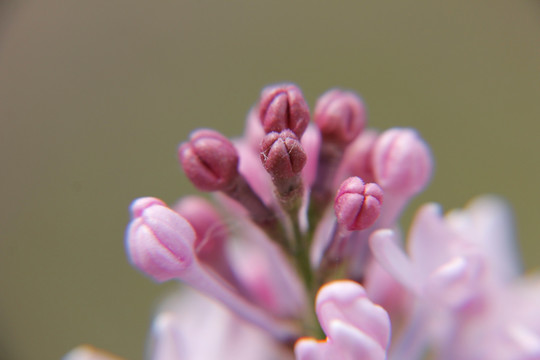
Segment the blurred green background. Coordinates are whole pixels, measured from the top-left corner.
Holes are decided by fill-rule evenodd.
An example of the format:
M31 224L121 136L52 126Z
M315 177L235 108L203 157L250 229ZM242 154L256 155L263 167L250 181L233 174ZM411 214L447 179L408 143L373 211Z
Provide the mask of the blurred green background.
M151 194L170 202L193 191L177 165L176 146L197 126L215 127L231 137L241 133L245 115L264 85L289 80L298 83L312 106L318 94L335 85L361 92L369 108L370 126L383 129L393 126L415 126L432 147L436 160L435 176L428 190L412 206L428 200L440 202L448 209L464 205L473 196L484 193L502 194L515 209L516 221L527 270L539 266L540 173L538 155L540 148L540 4L539 0L434 0L328 1L176 1L98 0L92 1L33 0L0 2L0 155L1 159L0 258L0 359L57 359L79 343L90 343L133 360L142 359L146 335L155 303L176 285L156 285L130 267L124 254L123 237L131 199Z

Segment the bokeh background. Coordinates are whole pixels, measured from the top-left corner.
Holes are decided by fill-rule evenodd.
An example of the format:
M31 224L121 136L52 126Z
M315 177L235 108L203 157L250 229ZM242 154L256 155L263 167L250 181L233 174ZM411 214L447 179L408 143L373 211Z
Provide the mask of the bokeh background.
M499 193L516 209L516 225L527 271L539 266L540 147L540 2L536 0L413 0L357 1L175 1L109 0L79 1L46 0L0 1L0 201L0 359L57 359L79 343L90 343L133 360L142 359L147 331L156 302L177 285L156 285L130 267L124 254L123 237L131 199L149 194L171 202L193 190L181 172L176 159L176 147L196 126L214 127L230 136L241 134L245 115L264 85L288 80L299 84L311 106L318 95L330 87L339 86L360 91L368 106L370 126L383 129L393 126L415 126L432 147L436 160L435 175L429 188L411 207L427 200L441 202L445 209L461 206L478 193Z

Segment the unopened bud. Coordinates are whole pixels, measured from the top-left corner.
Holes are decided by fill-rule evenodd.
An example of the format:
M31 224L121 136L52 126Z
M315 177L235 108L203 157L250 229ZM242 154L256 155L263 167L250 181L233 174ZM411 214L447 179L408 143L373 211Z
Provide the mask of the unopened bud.
M346 148L343 161L343 171L351 176L358 176L366 182L374 182L375 179L373 171L372 156L374 146L378 136L378 132L371 130L365 130Z
M172 209L187 220L194 230L196 234L196 239L194 244L194 248L197 258L206 264L214 268L223 277L229 281L233 280L234 276L231 271L227 257L226 245L227 233L227 228L220 215L210 202L201 197L195 196L188 196L180 200Z
M427 145L419 136L417 132L411 129L398 128L394 128L384 132L378 139L373 150L372 160L375 177L376 182L386 191L407 196L411 196L421 191L426 185L430 179L433 165L430 149Z
M365 107L361 99L354 92L348 92L336 89L327 92L320 97L316 104L314 116L314 120L321 132L323 141L339 144L346 145L353 141L364 129L366 121Z
M187 176L190 180L199 190L206 191L215 191L228 189L238 176L238 154L233 144L225 137L216 131L203 129L192 133L190 140L179 147L178 154L180 162Z
M290 84L280 84L278 85L270 86L262 90L259 107L260 117L264 129L267 133L272 131L279 132L288 129L292 130L300 139L309 122L310 118L309 109L301 91L296 85Z
M194 259L193 247L195 239L195 234L193 228L182 216L165 206L159 199L151 198L141 198L134 201L131 207L132 211L132 220L126 231L126 247L130 261L136 267L159 282L165 281L179 276L182 272L188 268Z
M299 174L305 165L307 159L306 154L297 136L290 130L285 130L279 133L275 132L268 133L264 138L261 144L261 160L265 168L273 178L284 179L290 178Z
M366 229L374 223L379 215L382 204L383 196L383 192L377 184L371 183L365 184L359 177L351 177L344 181L341 185L339 189L335 200L334 207L338 223L343 226L349 231Z

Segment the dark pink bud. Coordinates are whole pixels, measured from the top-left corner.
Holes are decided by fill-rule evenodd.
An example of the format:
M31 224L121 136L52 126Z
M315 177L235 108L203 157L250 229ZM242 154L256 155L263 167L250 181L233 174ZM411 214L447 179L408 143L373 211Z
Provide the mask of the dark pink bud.
M346 145L352 141L361 133L365 126L366 118L364 105L361 99L353 92L348 92L336 89L327 92L320 97L316 104L314 116L314 120L321 132L324 141Z
M190 140L179 147L178 154L181 164L187 176L194 185L199 189L203 191L213 191L224 190L231 186L231 185L238 176L238 154L233 144L225 137L216 131L204 129L196 131L191 135Z
M372 164L376 182L386 191L407 196L411 196L421 191L426 185L430 179L433 166L430 149L427 145L420 137L417 132L411 129L395 128L386 131L379 137L374 147L372 157Z
M280 84L278 85L270 86L262 90L259 107L260 117L264 130L268 133L273 131L280 132L286 129L291 129L300 139L310 120L309 108L299 88L292 84Z
M365 184L359 177L350 177L342 183L339 189L335 200L334 207L338 223L350 231L357 230L362 230L369 227L375 222L379 215L383 197L383 192L377 184L371 183Z
M297 136L290 130L284 130L279 133L275 132L268 133L263 139L261 146L261 160L265 168L273 178L284 179L293 177L300 173L304 166L307 159L306 154Z

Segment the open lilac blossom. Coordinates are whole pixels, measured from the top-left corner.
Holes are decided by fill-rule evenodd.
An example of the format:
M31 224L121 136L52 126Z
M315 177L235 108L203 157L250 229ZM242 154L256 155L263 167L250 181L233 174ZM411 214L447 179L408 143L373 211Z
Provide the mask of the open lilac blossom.
M540 359L540 276L522 277L508 206L493 195L477 198L464 209L443 214L437 204L425 204L417 212L405 240L398 224L404 210L412 199L427 187L432 175L433 161L429 147L414 129L395 128L380 132L366 127L366 112L361 98L352 92L333 89L318 100L311 124L309 108L298 86L289 83L266 87L249 112L243 137L231 140L214 130L197 130L178 149L179 162L187 176L199 190L211 193L212 201L200 196L185 196L171 207L156 197L143 197L133 201L125 241L128 258L134 267L157 282L174 280L186 285L159 307L151 328L147 354L149 360L206 360L210 359L267 360L423 360L526 360ZM68 352L64 360L109 360L115 357L86 345Z
M317 315L327 336L327 341L317 341L313 339L300 339L295 348L295 353L298 360L362 359L369 360L383 360L386 356L386 350L390 336L390 320L385 310L370 301L361 285L354 281L333 281L322 287L317 295L316 304Z

